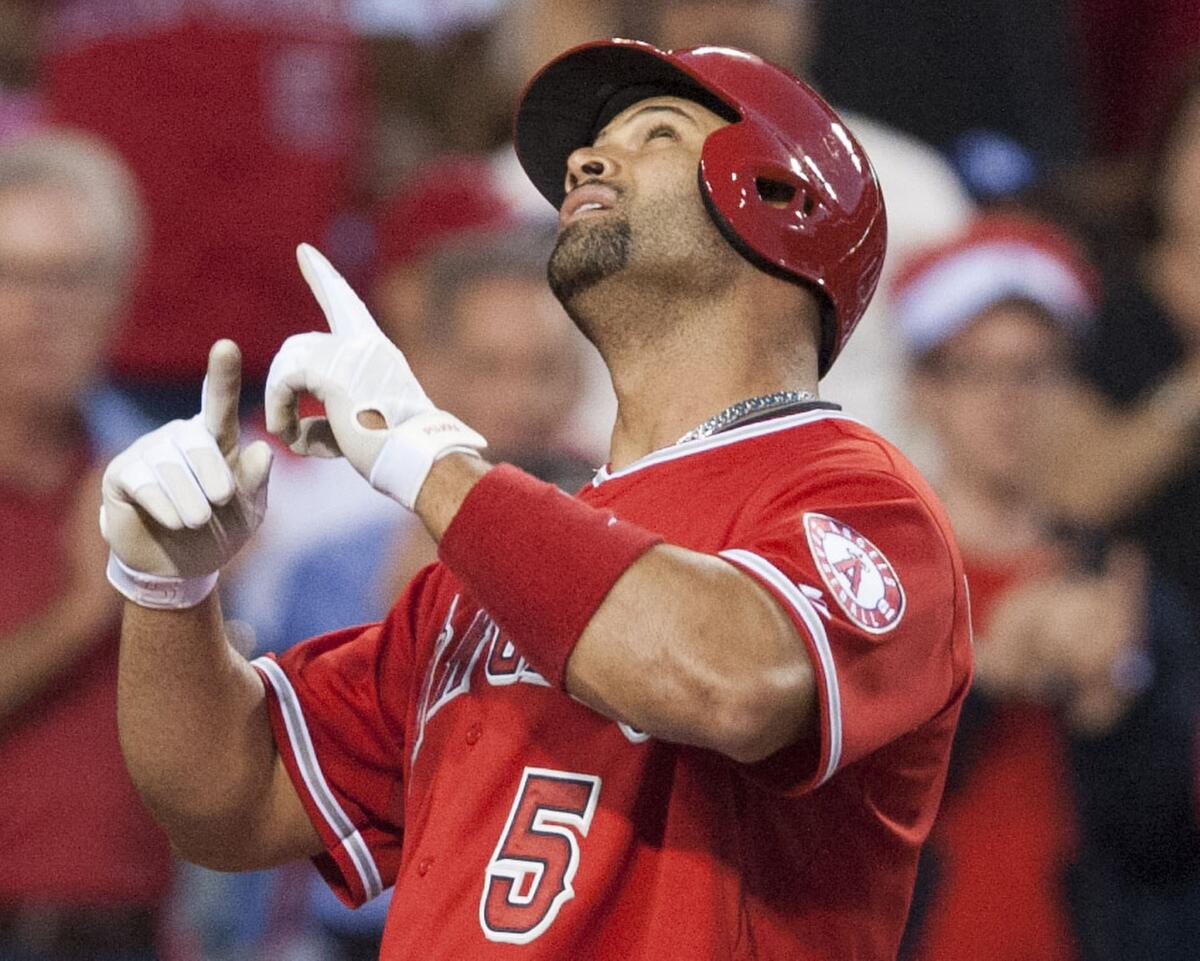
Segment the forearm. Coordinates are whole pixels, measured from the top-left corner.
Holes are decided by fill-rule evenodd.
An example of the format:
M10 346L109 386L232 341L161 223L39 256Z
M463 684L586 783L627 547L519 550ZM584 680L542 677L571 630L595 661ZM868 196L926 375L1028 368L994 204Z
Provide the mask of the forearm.
M554 639L554 643L572 644L562 678L567 691L599 712L660 738L711 748L743 761L757 760L790 743L816 727L815 679L804 645L778 603L746 575L719 558L660 543L632 561L606 593L577 636ZM489 467L477 458L448 457L434 466L416 504L434 539L441 540L468 495ZM515 585L537 580L543 587L520 600L522 605L557 605L583 582L564 573L553 593L544 586L556 577L552 559L513 540L510 551L490 551L482 544L480 553L504 553L501 563L513 567L492 580ZM557 497L528 506L545 513L529 520L550 530L565 522ZM494 590L497 604L509 601L513 593L472 582L470 570L455 571L481 594ZM502 522L490 527L502 540L520 523L514 515L507 531ZM580 542L576 551L583 558L595 557L597 545ZM535 651L523 650L537 669L545 670ZM607 534L602 524L594 538Z
M127 602L123 615L118 698L118 720L122 748L134 783L156 818L184 857L223 867L245 839L262 829L278 764L267 718L264 688L255 672L227 642L218 600L212 595L197 607L175 611L150 610Z
M1193 454L1200 431L1200 362L1190 362L1136 407L1124 413L1104 411L1095 397L1079 403L1086 411L1081 411L1079 425L1063 424L1048 445L1047 458L1049 468L1040 475L1042 497L1058 512L1085 524L1107 525L1148 496Z

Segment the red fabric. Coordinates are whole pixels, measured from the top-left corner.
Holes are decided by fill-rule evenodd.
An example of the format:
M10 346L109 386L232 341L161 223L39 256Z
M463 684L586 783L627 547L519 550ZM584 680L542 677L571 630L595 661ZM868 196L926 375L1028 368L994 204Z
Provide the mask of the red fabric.
M1063 779L1067 763L1062 735L1052 712L1033 705L1010 703L998 705L980 736L981 749L962 788L946 799L929 841L936 851L938 868L932 904L917 957L921 961L961 961L967 957L996 961L1072 961L1078 954L1062 900L1062 874L1074 850L1074 809ZM996 602L1015 582L1037 574L1042 558L1023 557L1009 565L997 567L967 561L967 572L980 643L986 643L986 626Z
M522 652L550 683L562 687L566 663L579 637L604 598L628 567L663 538L631 524L619 522L611 512L596 510L563 494L556 486L536 480L513 466L499 465L487 473L469 493L440 542L439 556L509 635L520 638ZM578 549L579 544L588 544L586 554Z
M167 842L144 809L130 781L119 749L116 724L117 626L115 620L94 649L56 681L52 688L0 728L0 903L47 902L62 904L157 904L169 882L171 862ZM73 485L50 496L32 497L14 490L0 490L0 554L5 560L5 576L0 579L0 665L4 662L5 635L44 609L63 591L66 568L63 521L69 517L77 491Z
M774 591L812 651L822 651L820 747L781 752L770 765L748 767L711 752L659 741L608 720L548 684L523 656L524 640L502 629L444 564L419 574L382 624L317 638L262 662L279 749L329 852L318 861L336 891L351 904L377 886L396 883L381 958L511 957L516 949L502 940L524 938L524 958L686 958L893 959L907 910L918 851L938 806L954 724L971 669L963 575L945 517L925 485L890 446L847 417L819 412L753 425L657 455L582 492L582 502L693 550L725 552ZM901 614L886 631L872 634L854 625L820 572L802 529L813 511L842 518L885 554L906 594ZM529 603L572 605L570 584ZM494 561L515 578L524 550ZM536 861L543 880L526 873L510 898L512 876Z
M1090 114L1095 149L1104 154L1123 155L1148 145L1189 61L1200 55L1200 0L1140 0L1134 7L1126 0L1075 0L1075 22L1081 39L1083 76Z
M353 43L340 0L317 4L251 0L237 4L130 4L120 0L72 0L53 6L42 73L50 117L102 135L122 153L140 181L152 220L149 255L115 354L116 371L135 380L177 382L202 377L209 347L216 338L230 336L241 346L247 377L262 379L280 342L292 332L323 328L321 316L296 266L295 247L300 240L324 245L331 220L345 202L349 166L359 140L360 112Z
M382 270L396 264L412 261L436 249L438 245L458 236L479 230L498 230L513 223L517 217L511 205L498 188L491 165L485 158L469 156L448 156L439 159L418 173L386 203L380 213L377 243L377 267Z

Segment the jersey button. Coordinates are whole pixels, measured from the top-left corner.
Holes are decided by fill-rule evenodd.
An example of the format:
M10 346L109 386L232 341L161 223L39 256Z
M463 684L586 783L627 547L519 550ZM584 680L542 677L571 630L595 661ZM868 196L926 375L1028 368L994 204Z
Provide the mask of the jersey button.
M427 874L434 860L432 857L428 857L421 860L418 865L418 874L423 877Z
M473 724L468 730L466 734L465 739L468 745L473 745L481 738L481 726L478 724Z

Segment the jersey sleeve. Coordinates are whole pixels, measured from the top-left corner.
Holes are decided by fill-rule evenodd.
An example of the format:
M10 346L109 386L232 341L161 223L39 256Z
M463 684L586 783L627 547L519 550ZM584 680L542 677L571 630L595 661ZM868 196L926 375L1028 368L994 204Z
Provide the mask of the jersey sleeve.
M786 487L766 495L734 535L736 543L719 554L759 582L787 612L806 646L815 675L820 717L818 736L785 749L753 767L752 776L788 793L801 793L825 783L840 770L921 726L963 695L969 676L969 617L960 560L944 525L906 482L884 472L864 472L828 480L816 491Z
M270 654L252 662L265 682L270 719L277 748L307 812L326 848L313 862L339 898L350 906L362 905L393 884L399 867L404 825L404 791L405 723L410 697L415 612L425 576L418 575L383 622L336 631L304 641L278 656Z

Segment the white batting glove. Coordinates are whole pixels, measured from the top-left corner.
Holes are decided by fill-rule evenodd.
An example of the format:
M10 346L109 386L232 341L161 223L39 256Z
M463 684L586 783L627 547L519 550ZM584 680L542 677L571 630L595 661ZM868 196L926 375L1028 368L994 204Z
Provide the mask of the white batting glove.
M385 337L359 297L323 255L310 245L301 244L297 251L300 268L325 315L331 332L300 333L287 339L272 362L266 385L266 416L268 429L301 455L344 456L373 486L411 510L434 461L453 451L475 452L486 446L486 440L449 413L437 409L424 392L400 350ZM325 417L298 418L298 396L307 391L324 404ZM360 415L371 413L381 415L386 427L367 427Z
M101 531L111 550L107 576L115 588L132 601L146 607L172 609L196 606L214 589L219 569L234 556L260 523L266 508L267 483L273 452L264 440L239 449L238 401L240 390L240 353L233 341L221 340L211 348L199 415L190 419L173 421L139 438L109 464L102 479Z

